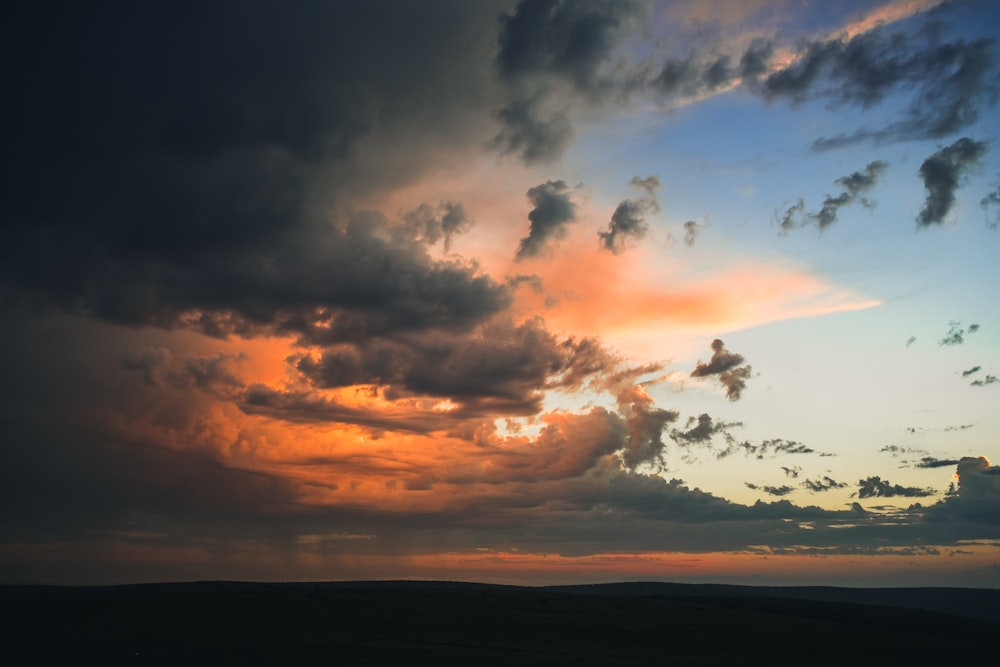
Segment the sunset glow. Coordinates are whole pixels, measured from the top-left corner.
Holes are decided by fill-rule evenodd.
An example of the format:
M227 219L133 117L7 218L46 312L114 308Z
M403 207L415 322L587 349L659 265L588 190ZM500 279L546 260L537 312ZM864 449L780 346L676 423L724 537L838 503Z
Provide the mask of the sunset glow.
M9 137L3 190L0 289L4 509L0 583L107 583L222 579L270 581L432 579L534 584L645 580L729 583L1000 587L1000 403L1000 263L1000 167L996 143L999 4L931 1L767 2L512 0L207 4L195 16L169 3L69 3L58 19L31 7L3 30Z

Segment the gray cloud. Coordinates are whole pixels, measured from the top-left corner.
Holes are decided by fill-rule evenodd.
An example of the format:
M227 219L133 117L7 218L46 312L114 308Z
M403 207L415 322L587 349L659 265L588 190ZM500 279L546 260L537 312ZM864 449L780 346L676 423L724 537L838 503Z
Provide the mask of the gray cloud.
M949 330L938 342L939 346L946 346L959 345L964 343L964 338L966 331L960 322L953 322L955 321L949 323Z
M880 476L872 476L858 481L858 490L854 495L860 498L885 497L925 497L934 495L935 491L932 489L923 489L915 487L904 487L900 485L893 485L887 481L883 481Z
M752 490L758 490L773 496L783 496L787 495L795 490L794 487L786 485L779 486L763 485L759 485L748 482L744 482L746 487Z
M528 164L548 162L558 158L570 143L573 133L569 120L556 98L555 90L562 83L589 102L600 101L614 85L599 73L627 26L644 11L642 3L593 0L582 2L558 0L521 0L514 8L501 14L496 66L512 100L495 114L503 127L489 145L503 153L515 154Z
M565 236L566 225L574 221L576 216L576 206L571 200L569 187L564 181L558 180L544 183L529 189L526 195L534 208L527 214L530 221L529 234L520 241L516 257L519 260L537 256L543 252L551 241Z
M573 133L569 120L564 111L544 109L544 98L537 95L513 101L496 112L496 116L502 125L502 130L488 143L489 147L503 154L512 154L517 156L526 164L536 164L554 161L562 154L572 141Z
M976 386L978 387L991 385L996 383L1000 381L997 376L991 374L987 374L983 379L978 379L970 383L971 386Z
M813 146L818 149L836 148L863 141L881 142L941 138L957 132L978 120L980 107L995 102L997 85L992 40L986 39L969 42L959 39L950 42L942 41L937 31L925 30L920 34L890 33L884 29L877 29L846 39L841 37L806 44L793 64L766 77L758 88L767 100L786 99L795 104L818 98L828 99L835 105L855 105L865 109L875 106L892 93L911 90L915 93L901 119L879 129L863 128L853 133L818 140Z
M395 187L432 172L445 154L478 152L491 129L489 112L504 96L488 76L495 51L481 39L468 39L494 23L500 5L427 5L404 2L364 6L307 4L279 9L265 2L242 2L237 23L220 7L205 8L193 16L177 9L161 12L145 5L74 7L58 23L37 7L19 13L17 36L4 34L3 60L22 63L8 80L11 102L2 108L4 125L22 128L4 149L8 160L19 168L5 173L0 214L8 224L0 259L6 268L0 280L12 303L41 304L117 323L196 328L213 335L318 334L317 311L336 329L456 328L469 327L509 305L507 290L464 263L432 261L423 245L439 232L446 242L468 222L453 201L426 217L421 235L392 235L392 224L374 214L343 215L355 197ZM383 55L388 52L407 54L387 69Z
M693 247L701 228L695 221L691 220L684 223L683 227L684 229L684 243L689 247Z
M930 468L930 469L942 467L950 467L958 464L960 460L950 459L939 459L935 457L926 456L913 466L917 468Z
M782 466L781 468L785 473L786 477L794 478L798 478L802 470L800 466L792 466L788 467Z
M803 227L814 222L822 232L836 221L839 210L845 206L858 203L871 210L876 204L865 196L876 184L888 165L880 160L868 163L863 172L856 171L847 176L837 179L834 183L844 188L839 194L826 196L819 211L806 213L804 200L799 199L782 213L776 211L775 216L779 226L779 233L784 235L794 229Z
M445 251L450 250L452 241L455 236L469 230L473 222L462 204L458 202L443 202L435 207L424 203L404 216L404 225L400 225L397 229L405 230L407 234L418 241L433 245L443 238Z
M1000 224L1000 186L997 189L989 193L979 201L986 217L987 225L990 229L997 229Z
M981 366L977 365L966 370L961 372L962 377L967 377L976 373L981 370Z
M714 339L711 344L713 355L708 363L699 362L691 373L691 377L702 377L715 376L726 388L726 396L733 401L739 400L746 385L746 380L751 376L751 365L741 366L744 360L742 355L727 351L723 342L719 339Z
M907 340L904 347L908 348L916 341L916 337L914 336L910 336Z
M629 240L636 241L641 240L649 230L644 218L650 211L659 211L659 205L656 194L660 186L659 178L654 175L641 180L638 176L632 178L629 184L643 191L645 195L637 199L626 199L619 203L611 218L607 231L598 232L602 247L616 254L623 252Z
M978 163L987 150L986 142L974 141L966 137L962 137L952 144L943 148L926 159L922 164L919 171L927 193L924 205L917 217L918 227L924 227L942 223L954 205L956 192L966 171Z
M807 489L812 492L823 492L835 489L846 488L848 483L838 482L826 475L815 480L807 479L802 482L802 487Z

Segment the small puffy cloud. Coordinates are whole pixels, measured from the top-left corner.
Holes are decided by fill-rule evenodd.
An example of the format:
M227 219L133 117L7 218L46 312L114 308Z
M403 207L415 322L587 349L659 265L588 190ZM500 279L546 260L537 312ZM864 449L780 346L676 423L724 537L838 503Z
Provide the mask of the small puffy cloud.
M969 384L972 386L980 387L994 384L1000 381L997 376L991 374L987 374L984 378L975 380Z
M948 331L938 342L939 346L946 346L959 345L964 343L966 331L963 327L960 322L950 322Z
M576 219L576 206L570 196L571 189L563 180L557 180L544 183L529 189L526 194L533 207L528 216L530 223L529 234L521 240L516 257L518 261L537 256L543 252L551 241L563 237L566 232L566 226Z
M980 204L983 209L986 216L987 226L991 229L997 229L1000 224L1000 187L998 187L980 200Z
M917 217L918 226L922 228L937 224L942 224L955 203L955 193L968 169L977 164L987 151L987 143L963 137L952 144L943 148L926 159L921 165L919 173L927 192L924 204Z
M634 176L628 184L640 190L644 193L638 199L626 199L619 203L611 218L607 231L598 232L602 248L617 254L623 252L629 240L639 241L646 235L648 228L644 217L650 212L659 210L659 204L656 193L661 186L658 176L652 175L644 179Z
M710 345L714 353L708 363L699 362L691 373L691 377L704 377L715 376L726 389L726 395L732 401L738 400L746 386L746 381L751 375L751 366L747 365L742 366L744 359L742 355L730 352L726 349L723 341L715 338Z
M806 213L804 201L800 199L780 214L776 214L781 234L786 234L793 229L803 227L812 223L816 224L821 232L836 221L839 210L845 206L858 203L871 210L876 204L865 196L877 183L887 167L885 161L877 160L868 164L863 171L857 171L836 180L835 184L843 188L839 194L826 196L819 211Z
M689 220L683 224L684 231L684 235L683 239L685 244L689 247L693 246L701 229L697 222L693 220Z

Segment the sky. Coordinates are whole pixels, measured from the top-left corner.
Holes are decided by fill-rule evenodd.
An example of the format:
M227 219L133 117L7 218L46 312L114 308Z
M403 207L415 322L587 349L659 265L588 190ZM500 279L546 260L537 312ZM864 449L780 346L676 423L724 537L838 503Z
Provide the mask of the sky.
M267 581L421 579L547 584L639 580L803 585L1000 587L1000 464L1000 262L1000 192L998 4L992 2L508 0L369 2L35 2L8 11L2 32L4 158L0 197L0 583L97 584L218 579Z

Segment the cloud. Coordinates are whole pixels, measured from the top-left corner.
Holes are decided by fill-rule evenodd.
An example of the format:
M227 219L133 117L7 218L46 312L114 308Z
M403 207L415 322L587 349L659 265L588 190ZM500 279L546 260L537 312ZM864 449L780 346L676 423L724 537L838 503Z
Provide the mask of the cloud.
M726 396L733 401L739 400L746 385L746 380L750 377L751 369L750 365L741 366L744 360L742 355L727 351L722 340L716 338L711 344L713 355L708 363L699 362L691 373L691 377L701 377L716 376L720 383L726 387Z
M917 468L930 468L930 469L942 467L950 467L958 464L960 460L950 459L939 459L935 457L926 456L913 466Z
M818 224L820 232L836 221L837 214L840 208L851 203L858 202L869 209L874 207L874 203L863 196L874 186L887 166L883 160L870 162L865 168L864 172L854 172L848 176L837 179L836 184L843 187L844 191L835 196L827 196L820 211L809 216Z
M891 33L885 28L876 28L850 37L844 36L805 43L788 66L770 73L755 88L768 100L785 99L796 105L811 99L828 99L834 106L849 105L869 109L896 92L912 90L914 94L900 119L880 128L862 128L852 133L816 140L814 147L821 150L841 147L864 141L880 143L916 139L938 139L955 133L978 120L980 107L996 99L996 78L992 40L984 39L968 42L963 39L942 42L938 31L926 30L919 34Z
M825 492L834 489L846 488L848 483L838 482L828 476L824 476L815 480L807 479L803 481L801 486L812 492Z
M977 365L966 370L961 372L962 377L967 377L971 375L976 373L981 370L981 366Z
M883 481L880 476L872 476L858 481L858 490L854 495L860 498L885 497L925 497L934 495L935 491L932 489L923 489L915 487L906 487L899 485L893 485L887 481Z
M779 216L779 211L775 210L775 219L779 226L779 233L784 235L796 228L803 226L802 219L804 214L805 206L804 199L798 199L782 213Z
M997 189L989 193L980 200L980 204L983 209L986 216L987 224L988 228L995 229L1000 225L1000 186ZM991 215L991 211L995 212Z
M786 477L794 478L798 478L802 470L800 466L794 466L788 467L782 466L781 468L785 473Z
M778 438L764 440L757 444L747 441L738 443L734 440L730 440L727 450L719 454L720 458L731 454L738 450L742 450L746 456L752 456L760 460L776 457L782 455L815 454L822 456L830 456L830 454L819 452L797 441L792 441Z
M450 250L453 237L469 230L473 222L462 204L458 202L442 202L436 208L424 203L404 216L404 226L399 226L416 240L432 245L436 244L438 240L444 238L444 247L446 251Z
M974 381L969 384L972 386L978 386L976 387L986 386L1000 382L997 376L991 374L987 374L983 379L979 379Z
M569 186L562 180L547 182L531 188L527 192L527 196L534 208L527 214L530 221L529 234L520 241L516 257L519 261L528 258L535 257L545 251L551 241L561 238L565 235L567 225L576 219L576 206L571 199Z
M566 113L560 110L545 109L542 97L536 95L522 99L517 99L497 111L496 116L503 126L500 132L490 141L489 147L503 154L513 154L518 156L527 165L552 162L560 156L572 142L573 131Z
M907 340L904 347L908 348L917 340L915 336L910 336Z
M684 229L684 243L689 247L693 246L701 229L701 228L695 221L691 220L684 223L683 227Z
M710 442L713 436L720 433L728 436L728 429L742 424L735 422L715 422L708 413L702 413L697 418L691 417L687 420L686 431L676 430L671 432L671 437L680 444L704 443Z
M932 517L950 518L956 516L981 522L992 523L1000 523L1000 466L993 466L985 456L977 457L962 457L956 467L955 475L958 481L956 492L946 497L944 501L932 508Z
M650 212L659 210L659 204L655 193L660 187L660 180L654 175L642 180L637 176L630 179L630 185L643 190L644 196L637 199L626 199L619 203L611 218L607 231L598 232L602 248L617 254L623 252L629 240L636 241L641 240L646 234L648 230L644 217Z
M4 109L4 121L24 132L4 150L19 169L8 176L0 216L11 222L0 258L6 268L0 280L14 303L49 306L110 322L200 330L215 335L319 334L320 323L329 331L469 327L510 305L510 294L467 262L433 260L425 244L439 232L446 243L469 221L454 200L415 218L423 224L419 234L400 233L408 226L357 208L358 201L433 173L443 161L478 154L493 125L488 111L506 99L490 76L495 50L481 39L468 39L485 25L494 26L499 5L449 7L401 2L389 6L305 5L280 10L266 3L245 3L235 24L225 12L207 9L193 18L180 11L154 12L147 7L76 8L55 26L44 10L24 11L19 17L19 40L4 40L5 58L24 63L12 85L20 91ZM387 52L405 54L391 68L384 65Z
M955 200L955 192L959 186L962 178L967 170L978 163L987 150L987 143L972 140L966 137L962 137L952 144L940 150L929 157L922 163L919 172L927 192L925 202L917 217L918 226L923 228L936 224L941 224L953 207Z
M641 2L577 2L558 0L522 0L512 9L501 14L495 65L509 92L510 102L495 113L502 127L489 145L503 153L518 155L528 165L556 160L569 145L573 132L569 119L561 107L569 106L569 100L559 103L556 90L567 87L588 102L599 102L613 85L600 72L633 19L645 12Z
M964 343L964 337L966 333L960 322L950 322L948 332L938 342L939 346L946 346L959 345Z
M330 389L369 385L383 387L391 399L418 396L446 398L456 404L454 415L504 410L517 414L533 414L539 411L547 388L575 389L590 381L621 371L618 359L605 350L593 339L557 338L548 331L540 318L533 318L517 324L507 319L492 320L469 333L396 336L389 338L370 337L356 343L346 343L327 348L319 355L305 354L294 355L288 360L317 389Z
M877 160L868 164L862 173L857 171L847 176L838 179L834 182L844 190L836 195L827 195L820 210L815 212L806 213L804 201L800 199L781 214L776 213L781 234L786 234L793 229L803 227L810 223L815 223L821 232L834 223L841 208L854 203L860 203L868 209L874 208L875 203L864 196L876 184L887 167L885 161Z
M783 496L787 495L795 490L794 487L786 485L779 486L761 485L757 485L749 482L745 482L746 487L752 490L759 490L773 496Z

